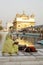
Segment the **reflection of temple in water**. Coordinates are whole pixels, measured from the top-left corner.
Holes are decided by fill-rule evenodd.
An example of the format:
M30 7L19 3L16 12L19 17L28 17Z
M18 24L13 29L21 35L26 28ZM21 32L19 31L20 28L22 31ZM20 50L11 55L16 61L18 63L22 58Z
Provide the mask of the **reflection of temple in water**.
M23 40L33 43L34 43L34 38L30 37L24 37Z
M27 35L23 35L19 33L18 35L16 34L11 35L13 36L13 40L15 41L16 39L18 41L20 45L24 45L29 44L30 45L34 45L35 41L35 37L33 36Z

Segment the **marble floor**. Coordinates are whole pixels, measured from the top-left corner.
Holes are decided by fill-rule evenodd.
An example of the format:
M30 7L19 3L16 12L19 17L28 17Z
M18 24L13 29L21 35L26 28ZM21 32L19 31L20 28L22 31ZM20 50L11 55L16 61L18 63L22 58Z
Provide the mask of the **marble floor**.
M20 52L19 51L18 55L13 54L13 56L9 56L9 55L2 56L1 51L0 52L0 65L43 65L43 49L37 49L37 52L26 53Z

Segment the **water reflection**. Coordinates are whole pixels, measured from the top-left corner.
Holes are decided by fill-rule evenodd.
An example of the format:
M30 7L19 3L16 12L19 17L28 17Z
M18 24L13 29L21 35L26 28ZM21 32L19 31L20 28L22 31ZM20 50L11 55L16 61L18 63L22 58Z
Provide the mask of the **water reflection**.
M20 37L16 40L18 41L20 45L26 45L30 46L34 45L34 38L27 37L29 38L25 37Z

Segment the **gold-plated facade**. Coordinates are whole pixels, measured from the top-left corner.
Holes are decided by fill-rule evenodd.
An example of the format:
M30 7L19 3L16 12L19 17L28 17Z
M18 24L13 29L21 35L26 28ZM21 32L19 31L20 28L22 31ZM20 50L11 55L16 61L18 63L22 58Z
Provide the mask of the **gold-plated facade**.
M31 16L27 16L23 11L23 14L16 14L16 16L13 24L15 29L16 26L16 30L21 30L23 28L34 26L35 26L35 19L33 13Z

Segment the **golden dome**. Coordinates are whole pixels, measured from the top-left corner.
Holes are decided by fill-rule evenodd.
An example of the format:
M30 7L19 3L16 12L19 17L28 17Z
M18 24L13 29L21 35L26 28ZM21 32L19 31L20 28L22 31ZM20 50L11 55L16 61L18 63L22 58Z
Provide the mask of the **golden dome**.
M20 17L20 13L19 15L17 12L16 17Z
M21 16L22 17L27 17L24 11L23 12Z

